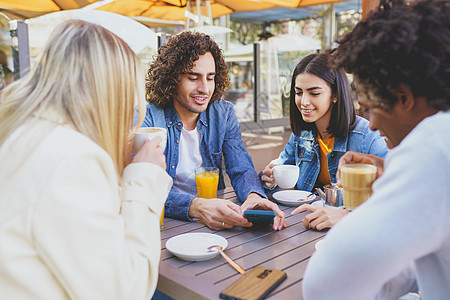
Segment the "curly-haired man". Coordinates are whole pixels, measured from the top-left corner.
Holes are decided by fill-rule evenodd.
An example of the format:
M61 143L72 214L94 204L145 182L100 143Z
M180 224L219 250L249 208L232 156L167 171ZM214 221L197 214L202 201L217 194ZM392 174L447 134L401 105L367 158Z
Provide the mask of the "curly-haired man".
M166 152L167 171L174 180L174 184L166 202L165 209L166 216L186 220L199 219L212 229L217 230L239 226L250 226L242 214L244 210L257 207L275 211L277 215L273 225L276 230L282 229L285 225L284 215L277 205L267 199L250 157L245 148L241 138L240 128L231 103L220 99L230 84L227 67L220 49L210 36L195 32L185 31L172 37L160 48L157 56L150 66L146 85L148 101L146 118L143 126L155 126L168 128L168 138ZM222 157L224 157L226 170L238 198L244 202L240 207L230 201L221 199L208 199L197 197L194 173L194 169L202 166L219 168L219 189L225 188L222 172Z
M420 0L409 4L401 0L381 0L378 8L371 12L368 17L357 24L353 31L341 40L336 52L337 64L353 74L362 104L369 111L370 127L386 137L388 145L392 150L387 156L381 177L374 184L372 198L349 214L329 232L322 247L311 258L304 277L303 290L305 299L397 299L408 292L419 290L421 299L449 299L450 293L450 100L450 0ZM373 163L383 169L383 162L357 153L349 153L342 157L340 163L362 162Z

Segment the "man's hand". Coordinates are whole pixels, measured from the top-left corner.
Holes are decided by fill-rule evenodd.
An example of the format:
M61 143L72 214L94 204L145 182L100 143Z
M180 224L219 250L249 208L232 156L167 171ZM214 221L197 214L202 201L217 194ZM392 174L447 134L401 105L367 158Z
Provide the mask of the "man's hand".
M275 212L277 216L274 218L273 229L276 230L280 230L287 226L285 218L285 214L279 209L278 205L265 198L261 197L258 193L250 193L247 198L245 202L241 206L241 211L244 212L245 210L259 208L265 210L271 210Z
M277 165L275 164L269 164L269 165L265 167L265 168L262 172L261 180L264 181L264 182L268 188L272 188L277 186L273 174L273 167Z
M308 204L303 204L295 209L291 214L294 215L304 211L310 211L311 213L305 216L305 217L302 221L303 225L307 228L312 228L320 231L321 230L326 228L330 228L340 221L349 211L345 209L333 209L325 207L315 206Z
M208 227L213 230L231 229L235 226L249 227L252 225L242 215L241 209L239 206L228 200L216 198L209 199L196 197L191 202L189 209L189 216L193 218L198 218Z
M375 155L359 153L359 152L348 151L340 158L338 167L338 171L336 175L338 185L341 186L340 179L340 169L342 165L349 164L358 164L356 163L365 164L369 164L374 165L377 169L377 179L383 174L384 170L384 159L379 157Z

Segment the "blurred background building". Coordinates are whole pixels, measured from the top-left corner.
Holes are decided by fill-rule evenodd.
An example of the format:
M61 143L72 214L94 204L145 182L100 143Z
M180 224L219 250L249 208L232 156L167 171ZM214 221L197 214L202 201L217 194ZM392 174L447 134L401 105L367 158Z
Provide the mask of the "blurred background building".
M232 86L224 97L233 103L243 131L252 132L260 131L265 132L283 131L288 125L290 80L293 68L307 54L332 48L334 41L352 29L369 7L376 5L377 0L276 0L262 0L258 1L244 0L110 0L97 1L93 0L61 0L57 1L43 0L32 1L18 0L0 0L0 49L5 55L6 60L0 55L2 66L0 73L0 88L6 85L14 68L14 60L10 32L10 19L24 20L28 30L29 63L32 67L51 31L58 23L71 18L81 19L102 25L123 38L140 57L146 68L156 52L159 44L164 42L165 37L183 30L196 30L212 35L223 49L228 66Z

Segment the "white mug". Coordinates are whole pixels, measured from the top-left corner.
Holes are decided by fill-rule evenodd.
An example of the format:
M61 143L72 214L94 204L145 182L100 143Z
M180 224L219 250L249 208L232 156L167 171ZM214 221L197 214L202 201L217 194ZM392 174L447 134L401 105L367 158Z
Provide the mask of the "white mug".
M293 188L297 182L298 181L299 173L299 167L296 165L278 165L273 168L273 172L274 178L277 184L280 188L286 189Z
M143 145L145 141L146 140L150 141L151 140L156 136L160 136L162 140L159 145L164 148L166 147L167 139L167 130L166 128L158 127L143 127L139 128L134 138L133 145L133 150L136 154Z

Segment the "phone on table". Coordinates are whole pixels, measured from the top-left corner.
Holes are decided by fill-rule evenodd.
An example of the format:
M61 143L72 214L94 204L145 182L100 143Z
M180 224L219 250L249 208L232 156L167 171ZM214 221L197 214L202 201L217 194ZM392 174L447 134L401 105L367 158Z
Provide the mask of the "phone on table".
M238 300L242 299L249 300L258 300L263 299L283 281L287 278L286 272L261 266L256 266L219 294L221 299Z
M272 224L276 215L275 212L271 211L259 210L247 210L245 211L244 212L244 216L248 221L253 223L254 224Z

